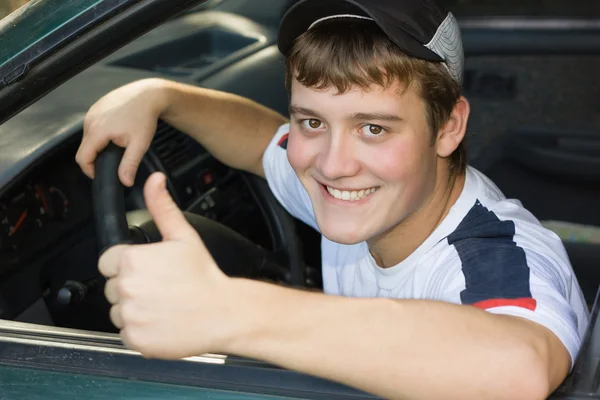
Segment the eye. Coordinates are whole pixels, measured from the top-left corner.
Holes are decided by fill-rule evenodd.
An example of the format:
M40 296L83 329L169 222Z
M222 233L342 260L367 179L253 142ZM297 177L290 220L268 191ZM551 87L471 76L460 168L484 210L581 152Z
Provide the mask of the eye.
M322 123L320 120L314 119L307 119L302 121L302 125L307 129L311 129L314 130L318 129L322 127Z
M377 125L369 124L362 127L361 130L362 133L368 136L378 136L384 133L385 129L382 127Z

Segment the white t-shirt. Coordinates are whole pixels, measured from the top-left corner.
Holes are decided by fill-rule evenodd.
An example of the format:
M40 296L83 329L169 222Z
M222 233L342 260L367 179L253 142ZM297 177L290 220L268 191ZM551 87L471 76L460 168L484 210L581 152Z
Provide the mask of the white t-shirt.
M322 237L322 269L324 290L326 294L354 297L385 297L399 299L428 299L475 306L492 313L519 316L542 324L555 333L575 359L589 321L588 309L560 237L542 226L537 219L516 200L506 199L492 181L472 167L468 167L463 191L447 216L431 235L407 258L396 266L384 269L377 265L365 242L352 245L341 245ZM289 125L284 125L278 131L263 156L263 165L267 180L274 195L290 214L318 230L310 198L289 163L286 150Z

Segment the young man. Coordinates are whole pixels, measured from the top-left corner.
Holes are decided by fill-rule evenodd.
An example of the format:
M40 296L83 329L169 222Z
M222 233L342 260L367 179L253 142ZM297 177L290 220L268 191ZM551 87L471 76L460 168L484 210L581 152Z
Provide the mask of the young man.
M139 81L112 92L93 106L86 118L84 138L76 158L86 173L92 177L94 156L111 140L127 149L118 174L129 186L155 131L158 117L193 136L225 164L265 176L279 201L293 214L322 233L324 294L304 292L265 283L225 277L166 192L164 175L151 175L144 189L147 205L163 235L162 243L139 246L116 246L102 255L99 268L109 279L105 294L113 306L110 313L126 344L150 357L175 358L210 352L222 352L256 358L360 388L387 398L543 399L562 382L576 357L588 319L585 303L560 240L515 201L507 200L487 177L466 165L463 145L470 105L459 93L464 63L457 21L430 0L300 0L282 20L279 45L287 60L291 121L248 100L236 96L160 80Z

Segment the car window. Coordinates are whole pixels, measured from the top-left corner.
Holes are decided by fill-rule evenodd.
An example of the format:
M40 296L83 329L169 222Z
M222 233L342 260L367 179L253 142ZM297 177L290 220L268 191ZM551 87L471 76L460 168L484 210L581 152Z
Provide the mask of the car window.
M495 0L437 0L458 17L504 16L519 17L562 17L583 18L596 17L600 16L600 1L596 0L505 0L501 1Z
M11 13L27 3L32 0L0 0L0 19Z
M104 0L79 0L75 2L60 0L31 0L15 10L9 15L0 20L0 36L2 40L0 47L0 66L8 62L20 53L34 45L92 7ZM12 6L6 7L10 4L20 4L24 2L1 0L4 4L3 10L12 10Z

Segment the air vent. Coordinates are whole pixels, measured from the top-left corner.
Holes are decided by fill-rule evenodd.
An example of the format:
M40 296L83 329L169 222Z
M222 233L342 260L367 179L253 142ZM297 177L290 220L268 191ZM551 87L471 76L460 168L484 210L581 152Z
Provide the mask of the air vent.
M168 171L173 172L192 160L202 152L200 145L195 140L162 121L159 121L156 134L152 144L152 149Z

